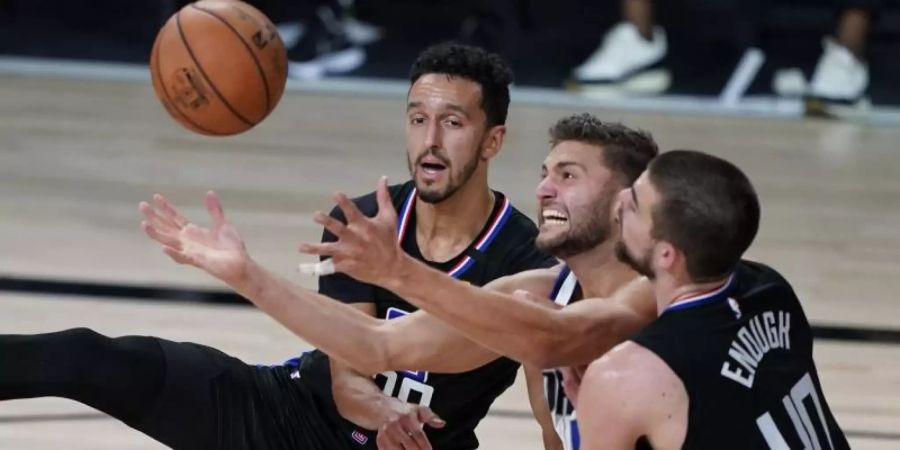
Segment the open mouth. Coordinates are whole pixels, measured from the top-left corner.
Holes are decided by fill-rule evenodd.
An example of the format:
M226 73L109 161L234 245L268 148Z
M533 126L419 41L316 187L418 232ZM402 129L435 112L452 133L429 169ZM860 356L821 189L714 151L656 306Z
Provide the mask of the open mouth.
M543 224L558 225L567 223L568 219L566 215L560 212L553 210L543 210L542 213Z
M440 173L445 170L446 170L446 166L442 164L438 163L428 162L424 162L420 164L420 166L424 172L431 175Z

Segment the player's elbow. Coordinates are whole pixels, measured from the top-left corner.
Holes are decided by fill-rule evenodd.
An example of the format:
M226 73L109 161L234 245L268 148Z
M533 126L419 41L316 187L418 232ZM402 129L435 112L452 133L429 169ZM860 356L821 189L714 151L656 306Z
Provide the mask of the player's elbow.
M527 365L530 365L542 369L547 369L555 367L555 360L552 349L548 346L542 345L538 345L531 351L527 355L522 362Z
M522 362L529 365L543 369L555 368L560 366L560 350L563 349L565 336L561 335L557 332L543 332L534 334L529 343L527 352L524 354Z
M358 356L352 361L347 362L357 371L366 375L373 375L390 370L392 362L392 353L388 342L382 336L380 329L376 329L376 333L353 353Z
M387 364L385 362L385 358L380 350L375 346L368 346L358 352L356 357L352 359L341 358L340 356L332 355L358 373L369 376L377 374L386 371Z
M380 373L389 371L415 369L410 364L410 359L415 356L410 352L410 347L407 342L400 336L389 326L386 320L376 330L376 332L368 343L365 359L365 373L374 375Z

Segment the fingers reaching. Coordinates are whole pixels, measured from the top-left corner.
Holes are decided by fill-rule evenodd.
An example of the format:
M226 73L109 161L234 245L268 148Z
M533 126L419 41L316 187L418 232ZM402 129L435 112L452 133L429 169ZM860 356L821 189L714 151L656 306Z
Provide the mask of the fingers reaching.
M155 194L153 197L154 204L161 215L171 222L180 229L186 226L190 222L184 218L165 197L159 194Z
M212 220L212 223L215 228L221 228L225 223L225 218L220 199L214 191L209 191L205 196L204 202L207 210Z
M420 422L428 425L434 428L443 428L447 423L429 408L423 406L418 408L418 415Z
M301 243L298 248L300 252L312 255L323 256L333 256L340 251L339 243L331 242L321 243L317 244L311 243Z
M336 219L327 215L320 211L316 211L313 218L315 222L323 226L330 232L340 239L344 238L344 232L347 227L343 223Z
M378 216L381 217L390 218L392 223L396 221L396 212L388 190L388 180L386 176L382 176L377 184L376 194L378 205Z
M348 224L355 223L365 218L356 205L343 193L336 193L333 198L338 205L346 218Z
M152 239L165 246L175 249L181 249L181 244L180 240L168 233L161 231L146 221L141 221L141 229Z

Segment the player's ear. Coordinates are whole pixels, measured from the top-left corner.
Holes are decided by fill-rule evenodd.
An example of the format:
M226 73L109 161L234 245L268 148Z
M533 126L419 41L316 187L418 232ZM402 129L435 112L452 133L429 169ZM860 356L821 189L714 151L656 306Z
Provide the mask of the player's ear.
M677 247L667 241L663 240L658 242L655 254L658 266L666 271L670 271L675 265L680 258L681 254Z
M500 152L505 137L506 131L505 125L497 125L488 129L483 141L481 151L481 159L487 161L496 156Z

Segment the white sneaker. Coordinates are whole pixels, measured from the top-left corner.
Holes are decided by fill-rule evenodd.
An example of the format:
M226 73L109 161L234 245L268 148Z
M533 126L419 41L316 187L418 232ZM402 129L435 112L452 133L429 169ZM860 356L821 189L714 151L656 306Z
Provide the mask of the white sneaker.
M287 22L276 24L276 28L279 33L285 48L293 48L299 41L306 30L306 26L302 22L296 21L291 22Z
M869 73L867 65L861 61L846 48L830 37L825 37L823 41L823 53L818 62L811 80L808 95L817 98L829 101L852 103L860 99L868 86L869 80Z
M353 44L362 46L372 44L383 38L383 30L377 26L351 18L347 18L343 22L344 31L348 38Z
M793 67L791 68L784 68L778 69L774 72L772 80L772 89L779 97L790 97L799 98L804 96L809 90L809 84L803 72L800 68Z
M649 41L642 37L635 26L629 22L620 22L607 32L600 47L583 63L573 70L574 78L580 82L616 82L660 62L667 55L667 41L665 31L659 26L653 28L653 39Z

